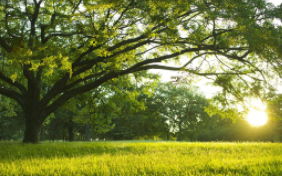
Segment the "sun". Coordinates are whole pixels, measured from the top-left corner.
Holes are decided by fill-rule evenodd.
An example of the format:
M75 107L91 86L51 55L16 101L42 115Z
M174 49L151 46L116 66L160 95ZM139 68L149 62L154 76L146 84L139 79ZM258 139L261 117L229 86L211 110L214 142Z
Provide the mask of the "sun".
M261 110L251 110L248 114L247 118L246 120L253 126L261 126L266 124L268 119L266 112Z

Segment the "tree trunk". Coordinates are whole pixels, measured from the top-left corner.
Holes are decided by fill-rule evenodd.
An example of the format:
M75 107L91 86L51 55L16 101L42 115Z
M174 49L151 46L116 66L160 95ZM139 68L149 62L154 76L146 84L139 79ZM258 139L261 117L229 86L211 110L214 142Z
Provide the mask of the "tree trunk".
M72 124L69 128L69 140L71 143L74 139L73 127Z
M40 132L41 128L43 122L41 122L37 119L31 118L26 118L26 129L25 129L23 142L26 143L38 143L39 139Z
M40 135L40 141L43 141L44 139L44 126L42 124Z
M40 109L40 107L35 107L37 108L29 108L28 110L24 109L25 121L25 129L23 142L26 143L38 143L39 141L41 128L44 121L48 115L39 111L35 111L38 109ZM33 110L30 110L31 109Z
M55 125L57 125L54 120L55 119L51 118L51 122L50 125L51 125L50 129L51 139L53 143L55 140L55 136L57 129L56 130L57 126Z
M69 121L69 126L68 130L69 132L69 140L70 142L74 140L73 126L73 122L71 117Z
M21 138L21 130L20 128L19 133L18 140L22 139Z
M169 125L167 123L167 140L169 140Z
M90 126L89 122L87 122L85 130L85 141L90 141Z
M178 126L179 126L179 130L178 134L177 141L181 141L181 136L182 130L181 123L179 123Z

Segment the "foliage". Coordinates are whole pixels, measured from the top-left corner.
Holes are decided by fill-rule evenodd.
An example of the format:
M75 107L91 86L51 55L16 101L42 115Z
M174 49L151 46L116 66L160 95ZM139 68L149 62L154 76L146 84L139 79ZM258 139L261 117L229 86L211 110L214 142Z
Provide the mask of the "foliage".
M229 119L222 119L214 118L206 124L202 124L197 128L199 128L198 132L195 136L194 140L199 141L228 141L232 142L237 141L260 141L277 142L281 141L281 121L277 122L270 120L265 125L258 127L254 127L245 120L240 120L233 122Z
M103 135L100 135L106 137L107 139L116 140L121 140L144 139L152 139L155 137L165 139L166 134L168 129L167 128L166 119L165 119L161 116L154 113L155 109L151 109L151 107L146 107L146 109L137 113L127 113L127 112L122 115L117 117L113 120L113 124L115 124L115 127L107 133Z
M12 100L6 97L1 96L0 99L0 140L8 140L13 139L15 140L22 139L24 130L24 119L22 110L18 106L15 101Z
M196 124L205 118L209 115L206 113L204 108L209 105L207 99L202 95L198 92L197 88L190 85L183 84L177 85L170 83L160 84L155 90L154 94L152 98L152 104L155 104L156 109L155 112L161 114L176 131L178 131L178 140L181 140L182 129L187 128L192 131Z
M280 72L281 44L281 28L273 24L273 18L281 19L280 7L276 7L262 0L245 0L181 1L168 0L162 1L128 1L88 0L78 1L56 0L38 0L30 1L9 0L0 2L0 33L0 57L1 61L0 82L0 93L17 101L23 110L26 121L25 142L37 142L42 123L50 114L75 97L86 92L97 89L104 84L120 84L135 78L139 83L145 77L149 77L146 70L153 69L180 70L185 71L193 75L205 76L213 80L215 84L222 86L227 93L235 93L237 97L243 99L248 93L258 95L262 86L258 82L271 72L262 72L267 62L276 71ZM161 62L178 61L182 55L186 63L179 67L157 65ZM125 80L120 82L120 78Z
M125 76L121 78L118 78L107 83L106 83L95 90L81 95L76 97L76 104L72 100L70 103L77 105L77 110L72 110L76 115L74 121L85 124L89 122L95 129L95 131L99 133L108 131L114 127L114 125L112 122L113 118L124 115L126 113L136 113L140 112L145 109L145 105L143 101L139 101L138 98L141 93L151 95L152 91L156 81L148 82L140 86L137 85L135 79L129 80L125 80ZM153 78L157 78L157 76L151 74L147 74Z
M282 101L282 94L275 94L274 96L268 97L267 108L266 110L269 117L270 118L273 120L281 120L282 114L281 115Z

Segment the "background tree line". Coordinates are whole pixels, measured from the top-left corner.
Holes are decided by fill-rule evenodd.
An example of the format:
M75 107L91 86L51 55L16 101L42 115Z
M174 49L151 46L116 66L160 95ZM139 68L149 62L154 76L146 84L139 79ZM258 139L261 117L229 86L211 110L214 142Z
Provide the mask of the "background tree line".
M44 121L40 134L40 140L47 140L54 141L58 140L69 141L88 141L97 139L102 140L165 140L192 141L280 141L282 138L282 122L278 119L281 115L280 109L282 105L280 95L268 103L267 109L269 120L266 125L259 127L253 127L246 121L239 117L234 117L224 118L221 114L208 115L206 108L212 103L205 98L198 88L190 84L176 83L169 82L164 84L159 82L151 93L142 93L148 90L141 86L132 85L119 87L118 91L110 93L109 87L103 86L98 95L94 91L77 98L69 104L61 108L56 111ZM1 96L2 108L0 114L0 140L22 140L25 128L24 123L24 118L21 111L14 102ZM101 94L102 90L111 95L106 98ZM140 93L131 97L136 90Z

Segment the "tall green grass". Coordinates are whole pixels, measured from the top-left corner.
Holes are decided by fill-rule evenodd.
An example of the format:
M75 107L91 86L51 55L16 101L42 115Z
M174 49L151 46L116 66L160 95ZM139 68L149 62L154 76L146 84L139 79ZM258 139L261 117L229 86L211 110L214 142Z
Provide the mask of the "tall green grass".
M95 175L100 176L107 175L126 175L130 176L135 175L257 175L282 175L282 144L276 143L207 143L147 142L96 142L52 143L46 142L38 145L30 144L24 144L17 142L0 142L0 175Z

